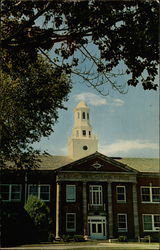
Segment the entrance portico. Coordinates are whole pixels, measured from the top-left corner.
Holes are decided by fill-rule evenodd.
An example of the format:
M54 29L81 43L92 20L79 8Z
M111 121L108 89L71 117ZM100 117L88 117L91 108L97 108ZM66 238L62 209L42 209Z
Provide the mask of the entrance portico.
M106 234L107 236L106 229L106 217L104 216L88 216L88 227L89 237L92 239L106 239Z

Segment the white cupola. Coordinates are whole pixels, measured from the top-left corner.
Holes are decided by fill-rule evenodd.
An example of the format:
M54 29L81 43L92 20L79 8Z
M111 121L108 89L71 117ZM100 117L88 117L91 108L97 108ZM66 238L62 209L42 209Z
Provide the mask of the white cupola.
M68 156L75 160L79 159L96 152L97 150L98 152L98 141L96 137L93 133L92 131L92 127L90 124L90 117L89 108L85 102L81 101L76 107L74 110L74 126L72 130L72 134L69 139L68 146Z

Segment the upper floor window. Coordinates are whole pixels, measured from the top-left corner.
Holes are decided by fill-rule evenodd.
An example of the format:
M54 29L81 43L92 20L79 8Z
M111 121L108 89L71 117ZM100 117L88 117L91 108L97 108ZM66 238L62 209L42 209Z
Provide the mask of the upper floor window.
M31 195L35 196L44 201L50 201L50 185L46 184L37 185L31 184L29 184L28 189L28 194Z
M82 130L83 137L84 136L86 136L86 130Z
M74 213L67 213L66 216L66 231L69 232L75 232L76 230L76 214Z
M102 186L100 185L90 185L89 191L90 197L90 204L93 205L101 205L103 204L102 197Z
M85 112L82 112L82 119L85 119Z
M89 137L91 137L91 131L89 131Z
M141 198L142 202L146 202L146 203L150 202L155 203L160 202L160 187L153 187L149 186L151 187L141 187Z
M118 227L118 232L127 232L127 214L119 214L117 215Z
M1 184L0 186L1 190L2 200L5 201L20 201L21 199L21 184Z
M155 214L157 215L149 214L150 215L146 214L144 215L143 216L143 227L144 231L159 231L160 229L160 215Z
M76 186L74 185L66 185L66 201L69 202L75 202L76 200Z
M126 202L126 187L124 186L117 186L116 189L117 198L117 202Z

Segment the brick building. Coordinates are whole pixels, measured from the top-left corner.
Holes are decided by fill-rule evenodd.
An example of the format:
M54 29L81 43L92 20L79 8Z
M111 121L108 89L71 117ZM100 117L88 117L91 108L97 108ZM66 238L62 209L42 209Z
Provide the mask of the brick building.
M50 208L51 217L53 222L53 232L57 239L65 234L75 234L82 235L86 238L99 239L104 239L117 238L121 235L126 235L128 239L134 239L148 234L157 239L160 228L160 177L158 159L126 158L120 158L108 157L98 152L98 141L92 130L90 123L89 108L84 102L80 102L75 109L74 116L75 121L71 136L68 145L68 156L41 156L40 166L38 170L33 170L28 173L20 173L13 171L8 171L3 173L1 187L2 199L6 206L6 211L12 208L16 212L19 207L24 205L29 195L35 195L46 202Z

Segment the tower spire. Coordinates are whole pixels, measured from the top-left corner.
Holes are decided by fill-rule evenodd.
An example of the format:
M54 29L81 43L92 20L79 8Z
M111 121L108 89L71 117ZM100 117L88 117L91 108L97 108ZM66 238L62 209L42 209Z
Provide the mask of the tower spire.
M68 154L71 158L76 160L77 159L84 157L93 153L97 151L98 147L98 141L96 137L93 133L92 131L92 127L90 123L90 115L89 110L90 112L88 105L83 101L81 101L76 107L74 110L74 126L72 130L72 134L69 139L68 148Z

